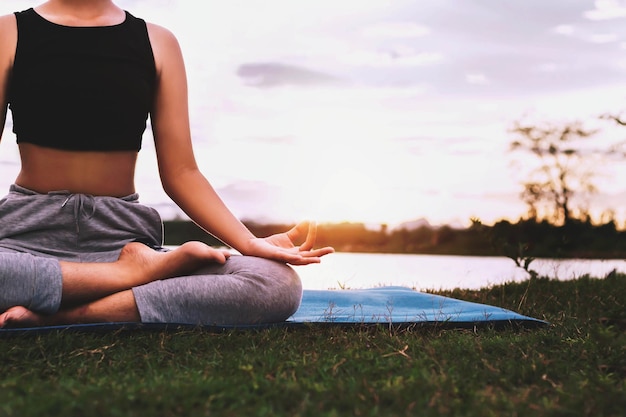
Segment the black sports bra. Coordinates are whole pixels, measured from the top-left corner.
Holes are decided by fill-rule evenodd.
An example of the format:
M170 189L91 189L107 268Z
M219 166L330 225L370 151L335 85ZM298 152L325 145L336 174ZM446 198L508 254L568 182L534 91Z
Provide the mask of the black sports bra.
M63 26L46 20L32 9L16 13L18 32L17 48L8 93L8 99L13 119L13 129L18 143L25 142L62 150L109 151L140 150L142 137L153 101L156 81L155 62L145 22L127 12L124 23L110 26L86 27Z

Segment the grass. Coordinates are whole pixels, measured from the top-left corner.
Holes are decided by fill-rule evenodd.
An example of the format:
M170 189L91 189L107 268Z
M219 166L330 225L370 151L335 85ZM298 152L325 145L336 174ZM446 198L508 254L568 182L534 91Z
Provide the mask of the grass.
M461 330L433 328L391 329L387 327L274 329L213 334L199 330L151 331L82 334L60 331L47 334L0 338L0 416L345 416L622 416L626 414L626 275L612 274L602 280L583 277L573 281L559 282L541 278L474 291L458 290L437 293L473 301L497 305L551 322L549 327L527 330L517 328Z

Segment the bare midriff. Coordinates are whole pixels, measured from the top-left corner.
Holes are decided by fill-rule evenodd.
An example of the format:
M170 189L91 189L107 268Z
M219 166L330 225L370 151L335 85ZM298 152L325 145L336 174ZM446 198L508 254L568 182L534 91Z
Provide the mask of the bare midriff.
M102 196L122 197L135 193L134 174L138 152L134 151L70 151L53 149L23 142L19 146L21 159L21 170L15 182L16 184L39 193L46 193L54 191L64 191Z

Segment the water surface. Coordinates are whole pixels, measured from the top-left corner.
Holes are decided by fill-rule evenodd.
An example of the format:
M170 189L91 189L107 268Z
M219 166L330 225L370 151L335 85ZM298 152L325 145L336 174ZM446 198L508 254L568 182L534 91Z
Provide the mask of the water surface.
M520 281L528 278L528 274L523 269L516 267L511 259L504 257L487 257L397 254L336 253L324 257L321 264L295 267L302 279L304 288L313 289L344 288L366 288L384 285L395 285L406 286L420 290L432 290L460 288L477 289L488 286L513 281ZM619 272L626 273L626 260L593 260L571 259L563 260L539 259L530 264L532 270L536 270L540 276L548 276L555 279L564 280L576 278L586 274L596 277L604 277L615 268Z

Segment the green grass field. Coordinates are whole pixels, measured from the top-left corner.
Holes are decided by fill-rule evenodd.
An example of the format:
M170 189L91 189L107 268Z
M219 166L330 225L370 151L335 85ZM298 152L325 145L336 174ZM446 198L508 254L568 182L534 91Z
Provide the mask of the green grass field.
M437 293L499 306L551 322L546 328L527 330L517 328L460 330L433 328L392 329L385 327L272 329L259 331L236 331L214 334L199 330L157 331L124 331L96 334L62 332L0 338L0 416L407 416L626 416L626 275L612 274L602 279L582 278L564 283L543 279L503 285L477 291L459 290Z

